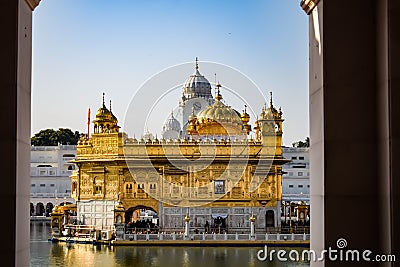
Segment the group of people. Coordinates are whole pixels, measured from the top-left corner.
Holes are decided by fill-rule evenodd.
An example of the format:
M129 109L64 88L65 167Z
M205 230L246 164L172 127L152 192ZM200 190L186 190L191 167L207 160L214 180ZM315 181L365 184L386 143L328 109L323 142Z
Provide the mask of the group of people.
M134 222L131 221L127 223L126 228L126 233L135 233L139 234L144 233L148 233L153 234L158 233L158 226L154 223L148 219L146 220L138 220Z
M217 233L220 234L228 232L226 230L225 219L224 221L221 217L217 217L212 224L211 226L207 220L204 226L204 233L209 234ZM196 232L197 228L196 230L195 228L195 234Z

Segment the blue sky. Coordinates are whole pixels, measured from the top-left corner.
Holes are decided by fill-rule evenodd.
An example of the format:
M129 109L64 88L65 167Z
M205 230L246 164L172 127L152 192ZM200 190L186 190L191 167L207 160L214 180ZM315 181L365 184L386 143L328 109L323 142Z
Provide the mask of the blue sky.
M235 68L252 80L266 96L272 90L275 104L282 107L285 119L283 143L288 146L309 135L308 116L308 18L301 9L297 0L234 0L216 1L142 0L130 1L58 0L54 1L42 1L33 16L32 130L32 135L42 129L65 127L86 133L87 109L91 108L94 120L94 114L101 104L102 91L106 93L106 100L113 100L113 112L119 119L122 127L125 113L134 94L146 80L162 70L178 64L193 62L196 56L201 61L214 62ZM162 125L170 109L156 114L160 120L148 126L149 131L160 134ZM128 135L140 136L143 130L133 128L128 130ZM190 73L183 73L177 84L183 83ZM222 77L217 75L222 85L232 77ZM172 108L178 104L177 99L170 104ZM258 112L262 110L260 106L254 108ZM212 82L214 77L205 76Z

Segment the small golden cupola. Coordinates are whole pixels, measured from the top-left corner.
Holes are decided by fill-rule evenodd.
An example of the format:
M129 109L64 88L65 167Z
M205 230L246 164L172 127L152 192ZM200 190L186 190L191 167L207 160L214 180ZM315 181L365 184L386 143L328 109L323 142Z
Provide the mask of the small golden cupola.
M217 90L214 103L198 113L196 117L193 113L189 118L188 130L188 134L192 135L209 136L219 136L223 137L245 135L247 130L244 130L243 123L240 113L229 106L225 105L222 101L222 96L220 90L221 84L216 84Z
M189 123L188 121L187 131L189 135L196 135L198 134L197 129L197 118L194 112L194 107L192 107L192 113L189 117Z
M105 95L103 92L103 100L102 105L98 110L96 113L96 119L93 121L94 125L94 132L95 134L102 133L119 132L118 120L111 110L111 99L110 102L110 109L108 109L105 105Z
M282 113L281 109L277 110L275 108L273 105L272 96L272 92L270 92L270 104L268 108L265 107L267 106L264 106L260 115L261 115L261 119L265 119L270 120L276 119L278 120L282 119Z
M243 113L241 115L241 119L243 124L243 128L247 135L250 133L251 129L251 125L249 123L250 119L250 115L248 114L246 108L247 110L247 105L245 105L243 111Z
M281 150L282 142L282 137L283 133L282 126L284 120L282 111L279 107L279 111L273 106L272 97L272 91L270 94L270 100L269 107L263 106L260 116L255 123L256 139L262 142L265 148L266 153L273 153L276 155L282 155L282 148Z

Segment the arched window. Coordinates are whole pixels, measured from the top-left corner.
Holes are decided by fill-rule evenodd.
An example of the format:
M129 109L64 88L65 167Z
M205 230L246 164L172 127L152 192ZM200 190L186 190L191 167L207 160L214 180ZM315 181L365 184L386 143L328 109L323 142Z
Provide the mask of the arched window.
M116 218L116 223L122 223L122 216L121 215L117 215Z
M132 183L127 183L125 187L126 194L127 193L132 193Z
M102 192L102 186L97 186L99 185L95 186L95 194L101 194Z
M35 210L33 203L30 203L30 213L31 217L33 214L34 216Z
M46 206L45 215L48 216L51 214L53 207L54 207L52 203L51 204L50 202L46 204Z
M93 193L96 194L102 194L102 186L98 177L95 177L93 181Z
M44 204L40 202L38 204L37 202L36 209L36 215L42 216L43 214L44 216L45 211Z
M72 183L72 188L71 188L73 193L77 194L76 193L77 187L77 183L75 182Z

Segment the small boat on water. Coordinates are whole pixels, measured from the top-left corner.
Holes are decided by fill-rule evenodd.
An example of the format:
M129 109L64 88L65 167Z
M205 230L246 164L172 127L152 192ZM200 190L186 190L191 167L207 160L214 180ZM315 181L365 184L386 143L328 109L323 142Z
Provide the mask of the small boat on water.
M51 214L51 237L48 241L55 242L77 243L92 244L109 244L111 240L115 239L114 231L112 230L97 229L97 227L93 225L88 225L80 224L76 219L76 204L71 204L67 205L55 206Z

